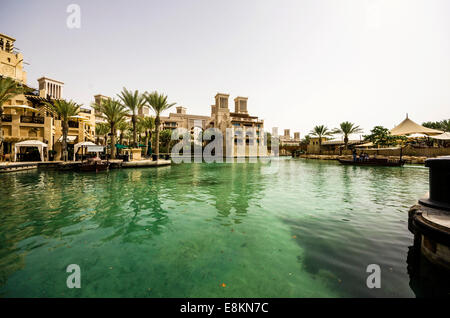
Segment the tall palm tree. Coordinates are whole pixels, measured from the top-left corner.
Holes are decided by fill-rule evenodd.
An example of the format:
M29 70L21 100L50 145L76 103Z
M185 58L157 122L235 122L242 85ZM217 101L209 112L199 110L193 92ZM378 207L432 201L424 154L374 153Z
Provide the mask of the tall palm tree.
M145 132L145 153L147 156L148 152L148 143L152 136L152 132L155 128L155 118L153 117L144 117L140 119L139 124L144 132Z
M53 112L61 119L62 133L62 150L63 160L67 162L68 157L67 148L67 139L69 128L69 121L70 117L75 116L79 113L81 105L78 104L71 100L67 101L62 99L58 100L55 100L48 101L43 101L49 108Z
M332 132L334 134L342 134L344 137L345 150L346 148L347 150L349 138L348 137L349 135L358 133L362 132L362 129L358 126L353 123L346 121L341 123L339 128L335 128Z
M120 131L119 138L119 144L123 144L123 139L126 132L131 129L129 122L126 121L125 118L116 125L118 130Z
M7 77L0 77L0 154L3 154L3 140L2 125L3 107L6 102L10 99L25 92L25 88L18 82L11 78Z
M106 145L107 135L107 134L110 130L109 124L107 123L100 122L96 124L95 129L95 133L97 137L97 143L98 145L100 136L103 136L104 138L104 145Z
M155 153L157 159L159 159L159 151L160 129L160 125L161 123L160 118L160 114L164 111L175 105L176 103L169 104L167 101L167 96L155 91L151 93L146 93L144 94L146 101L150 107L154 110L156 116L155 117L156 138Z
M322 125L318 125L313 128L313 130L311 130L310 135L314 136L319 138L319 154L321 154L322 138L329 136L330 136L333 134L326 126Z
M139 93L137 89L133 92L128 90L124 87L121 93L117 95L125 106L131 111L132 117L131 115L132 120L133 130L133 147L137 147L137 127L136 129L137 121L137 117L139 112L146 103L146 101L143 95Z
M108 99L102 101L99 105L97 104L94 106L97 111L102 113L104 118L106 119L110 127L111 137L111 158L115 159L116 155L116 149L115 144L116 140L117 126L128 114L126 107L120 103L120 101L113 99Z

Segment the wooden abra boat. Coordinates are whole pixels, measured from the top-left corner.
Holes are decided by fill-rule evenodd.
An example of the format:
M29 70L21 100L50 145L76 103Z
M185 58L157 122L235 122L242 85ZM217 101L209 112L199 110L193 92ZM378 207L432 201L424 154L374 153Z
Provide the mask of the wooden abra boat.
M397 160L391 160L383 158L384 159L378 158L370 158L360 161L359 159L355 161L351 160L339 159L337 160L342 164L347 165L368 166L390 166L394 167L403 166L405 162L406 161L401 159Z
M87 162L83 162L79 167L79 171L86 172L90 172L88 171L95 172L104 171L108 170L110 164L108 161L100 160L88 160Z

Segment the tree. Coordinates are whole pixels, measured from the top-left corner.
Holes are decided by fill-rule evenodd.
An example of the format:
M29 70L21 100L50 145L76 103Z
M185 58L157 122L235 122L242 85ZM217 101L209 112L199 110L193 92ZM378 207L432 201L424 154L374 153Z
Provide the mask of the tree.
M267 132L264 138L265 144L267 148L267 150L271 150L272 134L268 132ZM263 133L265 133L264 131Z
M123 120L116 124L117 128L120 132L119 137L119 144L123 144L123 138L125 134L125 132L131 129L129 122L126 121L125 118Z
M0 77L0 154L3 154L3 135L2 128L3 106L8 100L13 98L18 95L25 93L25 88L18 82L11 78L7 77Z
M146 103L146 101L143 95L139 94L138 90L133 91L129 91L124 87L120 95L118 93L118 96L122 102L131 112L132 116L131 115L133 130L133 147L137 147L137 117L138 113Z
M447 119L445 120L433 122L425 122L421 125L428 128L430 128L440 130L447 132L450 132L450 119Z
M107 135L107 134L110 130L110 128L108 124L106 123L100 122L96 124L95 129L95 133L97 137L97 144L99 144L99 138L100 136L104 136L104 145L106 145Z
M300 144L305 146L309 145L310 141L310 137L311 139L310 135L306 135L300 142Z
M172 130L168 129L163 129L165 130L162 130L160 135L161 143L161 148L162 148L164 152L169 153L171 149L171 142L172 142L171 138L172 134Z
M160 114L164 111L175 105L176 103L169 104L167 101L168 97L155 91L151 93L146 93L144 94L146 101L150 107L154 110L156 116L155 117L156 138L155 153L157 160L159 157L159 149L160 131L160 127L161 123L160 118Z
M56 100L44 101L44 103L48 106L50 110L54 113L61 119L62 133L62 159L66 162L68 158L67 147L67 139L69 128L69 123L70 117L75 116L79 113L81 105L78 104L71 100L70 101L54 99Z
M382 126L375 126L371 131L370 135L365 135L364 138L365 140L373 143L374 145L379 146L391 146L397 144L399 140L400 141L406 140L406 136L397 136L391 135L390 131L386 128Z
M117 126L120 122L124 120L128 113L125 106L120 103L120 101L113 99L102 100L102 102L98 105L94 105L94 107L97 111L102 113L104 118L106 119L110 127L111 137L111 158L115 159L116 155L116 148L115 146L117 130Z
M351 122L346 121L341 123L339 128L335 128L332 132L334 134L342 134L344 137L344 141L345 149L349 148L348 147L349 135L358 133L362 132L362 129Z
M138 122L142 129L145 133L145 153L147 156L148 152L148 145L150 139L151 141L152 133L152 132L155 128L155 118L153 117L143 117Z
M327 127L323 125L318 125L320 126L315 126L313 130L310 133L310 135L314 136L319 138L319 154L321 154L322 137L323 138L329 136L330 136L333 134Z
M441 123L441 130L442 130L446 132L450 132L450 119L446 119L448 120L442 120Z

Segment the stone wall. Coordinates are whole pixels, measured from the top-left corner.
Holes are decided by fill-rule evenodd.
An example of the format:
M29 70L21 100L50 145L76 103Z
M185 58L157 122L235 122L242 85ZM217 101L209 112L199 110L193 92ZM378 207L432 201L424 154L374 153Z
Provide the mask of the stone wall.
M403 156L428 157L436 157L441 156L450 155L450 148L421 148L405 147L402 151ZM400 149L385 149L381 148L379 149L358 149L357 154L364 152L371 156L375 155L380 156L384 156L388 157L393 156L400 156ZM343 150L341 154L338 150L330 151L326 150L322 150L321 155L352 155L352 150ZM308 154L317 155L320 153L318 151L312 153L308 152Z
M334 154L330 155L322 154L323 155L313 154L303 154L299 156L300 158L309 159L331 160L344 159L352 159L352 155L342 155L342 156ZM424 164L427 157L423 156L413 156L405 155L401 157L404 160L409 164ZM377 155L377 158L387 158L393 160L397 159L400 157L398 156L391 156Z

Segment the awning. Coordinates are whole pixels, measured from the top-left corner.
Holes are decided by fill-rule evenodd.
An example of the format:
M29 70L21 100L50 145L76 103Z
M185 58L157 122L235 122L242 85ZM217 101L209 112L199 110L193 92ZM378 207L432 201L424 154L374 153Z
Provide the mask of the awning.
M429 137L431 138L441 140L450 140L450 134L449 132L445 132L439 135L431 136Z
M322 142L322 145L326 146L327 145L343 145L346 143L342 140L340 139L338 140L329 140ZM348 145L359 144L357 143L361 143L364 141L358 140L348 140Z
M406 118L405 120L404 120L398 125L392 129L390 131L392 135L401 136L414 134L418 134L435 135L441 134L444 132L437 130L433 129L422 126L414 122L407 117Z
M83 121L89 121L89 119L79 115L74 115L76 116L72 116L68 117L72 120Z
M428 135L420 133L416 133L408 135L405 137L412 138L424 138L429 137Z
M369 143L366 143L354 146L355 147L359 147L357 148L362 147L372 147L374 144L371 142L367 142Z
M29 110L35 112L39 112L39 110L35 108L31 107L27 105L4 105L3 107L19 109Z
M81 142L74 145L74 154L73 159L75 162L75 156L77 152L79 149L79 148L83 147L92 146L96 146L96 144L92 142L86 141L85 142Z
M129 147L124 145L119 144L115 144L116 148L119 149L125 149Z
M45 147L47 151L48 149L48 145L47 144L37 140L27 140L25 141L19 142L15 144L14 161L18 160L17 159L17 155L19 148L24 147L34 147L38 148L39 151L41 156L41 161L44 161L44 155L43 150Z
M66 142L71 143L75 141L78 137L79 136L68 135L66 139ZM57 142L62 142L63 140L63 136L61 136L58 140Z

